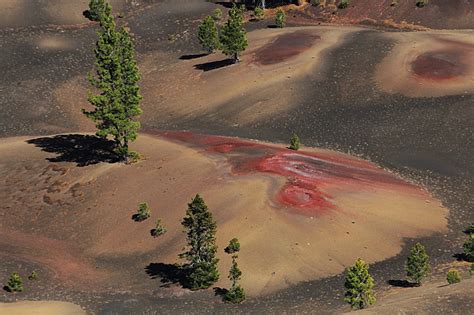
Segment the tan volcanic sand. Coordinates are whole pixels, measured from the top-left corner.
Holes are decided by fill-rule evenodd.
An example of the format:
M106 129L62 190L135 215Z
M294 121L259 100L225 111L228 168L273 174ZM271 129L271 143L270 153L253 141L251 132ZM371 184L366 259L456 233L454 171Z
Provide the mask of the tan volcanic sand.
M471 31L459 32L440 31L440 32L394 33L387 33L383 35L396 41L396 45L377 67L375 73L375 81L381 90L391 93L400 93L410 97L437 97L449 95L468 94L474 93L474 37Z
M67 315L85 315L86 313L81 307L72 303L63 302L55 301L20 301L22 302L6 303L0 303L0 315Z
M56 156L25 142L26 138L4 139L0 145L0 175L7 185L0 192L0 213L1 255L35 263L51 271L54 278L76 289L86 290L91 286L98 290L113 286L122 289L138 290L144 287L143 280L136 280L137 274L144 275L144 268L151 263L174 263L185 242L180 223L191 198L198 192L203 196L218 222L218 239L221 279L217 285L226 287L230 284L226 277L230 266L229 255L222 253L230 238L238 237L242 245L239 264L243 272L242 285L250 295L269 293L299 282L333 275L341 272L359 256L371 263L399 254L403 237L420 237L445 231L447 210L437 201L422 190L402 189L393 190L388 187L350 187L344 184L342 190L332 189L335 204L343 211L333 211L312 217L295 214L271 199L284 183L283 177L260 173L237 176L231 174L229 165L224 158L217 154L208 155L191 148L154 137L142 135L133 147L147 158L132 166L105 163L77 168L74 163L47 162L44 158ZM127 266L127 273L119 273L113 265L94 264L95 258L120 260L135 259L133 266ZM150 203L152 218L140 223L130 220L140 201ZM148 234L157 218L161 218L168 232L156 240ZM323 151L330 156L345 157L339 153ZM150 280L149 286L160 286L158 280ZM62 259L55 261L49 258L53 255ZM311 148L310 152L324 152ZM79 281L75 275L84 275Z

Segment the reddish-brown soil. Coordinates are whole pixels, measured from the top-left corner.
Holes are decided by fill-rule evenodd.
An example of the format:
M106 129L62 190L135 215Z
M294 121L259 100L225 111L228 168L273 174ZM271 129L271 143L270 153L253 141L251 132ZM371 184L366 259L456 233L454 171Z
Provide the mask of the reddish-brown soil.
M317 40L321 39L320 36L310 32L301 31L281 35L277 37L270 43L255 51L255 61L262 65L268 65L282 62L295 56L307 50L313 46Z
M416 75L423 79L438 80L445 80L463 76L466 72L467 65L462 64L462 54L457 51L451 51L447 51L427 52L417 57L412 64L412 69Z

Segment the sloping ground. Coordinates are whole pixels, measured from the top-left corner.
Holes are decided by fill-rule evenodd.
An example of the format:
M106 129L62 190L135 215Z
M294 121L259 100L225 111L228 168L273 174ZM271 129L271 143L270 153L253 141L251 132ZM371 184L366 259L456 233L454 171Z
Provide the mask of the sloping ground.
M412 24L425 26L430 28L439 29L470 29L474 28L474 2L470 0L430 0L428 5L422 8L417 7L414 0L398 0L396 5L391 6L393 0L351 0L348 8L337 11L337 16L346 22L355 23L359 23L365 20L370 19L380 22L390 19L397 23L405 21Z
M341 153L312 149L305 152L294 152L283 147L222 137L196 136L190 133L173 132L162 134L176 143L149 136L141 136L135 147L146 157L144 161L131 166L95 162L108 159L106 155L91 155L88 150L94 138L81 135L31 139L17 138L5 139L0 146L1 175L6 184L0 193L1 200L0 255L34 265L40 270L42 280L51 284L59 282L70 290L82 291L87 290L114 292L127 289L145 293L159 286L158 280L149 280L145 271L153 278L172 279L171 269L184 245L184 237L180 223L190 199L197 193L202 194L217 220L221 279L217 285L223 287L229 286L226 276L230 261L223 249L231 238L238 237L243 245L238 262L244 272L242 283L250 296L267 294L299 282L339 274L360 255L370 262L383 260L400 252L403 238L427 236L445 231L447 210L425 191L370 163ZM140 202L150 202L152 218L140 224L130 219ZM149 235L155 221L159 217L169 231L157 240ZM15 270L1 270L3 278Z
M85 311L78 306L71 303L64 302L50 301L21 301L23 302L5 303L0 303L0 314L9 315L22 315L26 314L39 315L86 315Z
M474 306L474 278L468 278L457 284L449 285L445 282L436 282L428 283L416 288L403 288L393 289L384 296L379 298L376 305L367 309L350 313L355 315L364 314L446 314L466 314L471 313Z

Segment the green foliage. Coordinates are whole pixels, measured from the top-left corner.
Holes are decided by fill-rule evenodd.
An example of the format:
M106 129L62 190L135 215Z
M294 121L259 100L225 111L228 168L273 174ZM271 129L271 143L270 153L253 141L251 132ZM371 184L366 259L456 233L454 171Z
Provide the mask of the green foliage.
M474 234L474 223L471 223L466 229L464 232L467 234Z
M286 24L286 15L284 11L280 8L276 13L275 20L275 24L278 26L276 27L283 28Z
M167 230L166 229L162 224L160 219L157 219L155 226L155 227L152 231L152 236L156 238L166 233Z
M347 8L349 4L349 0L341 0L341 1L338 6L339 9L343 9Z
M447 274L447 281L449 284L453 284L461 282L461 276L458 270L454 269L450 269Z
M474 261L472 264L471 262L470 272L471 276L474 276Z
M111 7L107 2L99 21L100 25L95 51L96 63L96 76L89 75L90 84L100 92L96 95L90 94L88 100L94 107L93 111L82 110L86 116L95 122L97 129L97 136L105 138L110 135L114 137L116 154L127 162L129 157L128 143L136 139L140 123L134 119L142 113L139 104L142 98L139 92L138 82L140 78L136 61L134 49L130 36L124 28L116 32L115 22L111 12Z
M89 9L85 15L88 18L92 21L96 21L96 22L100 21L101 16L103 13L105 9L105 0L90 0L89 5Z
M350 304L352 308L357 309L362 309L368 306L373 304L375 301L374 292L373 294L374 281L369 272L369 267L363 260L359 258L354 265L346 269L345 285L346 291L344 300Z
M216 24L214 20L211 16L207 16L200 25L198 29L198 38L200 43L203 47L209 54L213 52L220 47L220 44L218 30Z
M421 285L422 280L427 276L430 270L429 261L429 257L426 251L424 246L417 242L412 248L406 262L406 269L407 275L410 279L414 281L416 285Z
M21 278L19 274L15 272L13 273L12 273L8 282L6 286L9 292L22 292L23 290L23 283Z
M186 271L189 285L193 290L204 289L209 287L219 279L219 274L217 268L218 258L216 258L217 247L215 244L215 237L217 226L212 214L209 210L203 199L197 194L188 205L188 209L184 218L182 224L185 229L188 250L180 255L181 258L184 258L189 262L184 266Z
M426 6L427 4L428 6L429 0L417 0L416 5L417 7L421 8Z
M221 9L217 8L213 11L212 18L216 21L220 21L222 18L223 14Z
M240 244L237 238L232 238L234 239L230 240L229 245L223 250L228 254L232 254L236 253L240 251Z
M297 134L293 134L292 139L291 137L289 149L297 151L300 147L300 139Z
M255 19L260 20L264 19L265 15L265 13L264 9L259 6L257 6L254 8L254 12L253 12Z
M37 272L36 271L32 271L32 273L28 276L28 280L33 281L39 280L39 276Z
M243 288L239 286L237 281L241 279L242 272L238 267L237 260L238 256L237 254L240 250L240 244L237 238L233 238L229 243L229 245L223 250L228 254L232 254L232 265L228 277L232 282L232 286L226 293L224 297L224 301L231 303L240 303L245 300L245 292Z
M468 237L468 238L464 244L463 245L463 249L465 257L467 261L474 262L474 234L470 234Z
M140 203L139 206L137 214L135 216L135 220L141 222L139 221L143 221L150 217L151 213L148 203L144 202L145 203Z
M239 61L239 55L247 48L248 44L246 36L246 31L243 25L243 10L235 5L229 10L229 17L221 32L220 39L222 51L225 55L233 56L235 62Z

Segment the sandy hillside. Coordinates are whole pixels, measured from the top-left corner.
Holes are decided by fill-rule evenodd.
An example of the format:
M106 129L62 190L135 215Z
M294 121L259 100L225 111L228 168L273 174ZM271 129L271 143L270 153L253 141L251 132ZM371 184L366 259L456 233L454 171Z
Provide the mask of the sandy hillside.
M26 314L33 315L84 315L87 313L78 306L74 304L65 302L49 301L21 301L23 302L7 303L0 303L0 314L5 315L24 315Z
M180 262L176 257L185 243L180 222L185 213L187 203L198 192L204 197L218 222L218 239L221 279L218 286L228 286L226 276L230 259L221 251L232 237L238 237L242 245L239 263L244 271L242 283L250 295L268 293L295 283L339 273L357 257L362 256L369 262L379 261L397 254L401 248L403 237L427 236L445 230L447 210L426 192L367 162L339 153L312 149L305 153L294 153L284 148L227 138L197 136L187 133L165 133L165 137L174 142L151 136L141 136L135 146L146 158L133 166L106 163L92 164L97 160L108 160L106 154L89 155L84 143L92 140L85 136L62 136L32 139L12 138L2 141L0 148L1 164L0 173L6 184L0 196L4 201L1 208L0 246L6 249L1 254L38 265L52 279L79 290L92 286L99 291L112 282L123 288L145 288L153 285L153 281L146 282L145 271L154 277L163 277L165 264ZM153 217L140 224L130 219L139 202L149 202ZM156 218L161 218L169 232L158 239L151 238L150 231Z

